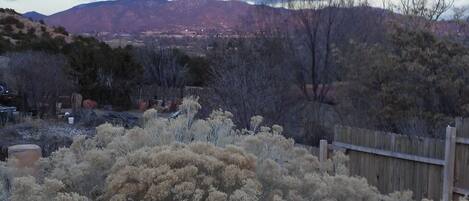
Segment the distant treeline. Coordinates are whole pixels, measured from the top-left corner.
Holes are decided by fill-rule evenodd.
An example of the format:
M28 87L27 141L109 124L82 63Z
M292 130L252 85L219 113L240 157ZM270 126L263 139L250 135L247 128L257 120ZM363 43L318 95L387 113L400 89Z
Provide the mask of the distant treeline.
M69 39L62 37L52 37L45 25L41 25L43 34L37 34L33 27L29 28L27 32L6 30L5 27L12 25L18 29L27 29L15 14L5 18L0 19L3 28L0 33L0 54L11 53L15 52L13 59L20 60L22 56L27 57L33 56L29 52L42 52L41 57L52 57L56 55L62 55L66 61L60 68L66 78L61 80L70 83L56 83L64 85L70 85L66 91L77 91L87 98L95 100L102 104L109 104L126 110L132 106L130 95L139 85L150 84L149 82L156 82L163 83L162 79L168 84L169 80L173 81L178 76L183 76L183 85L192 85L201 86L205 84L208 67L206 60L202 57L192 57L176 49L163 50L157 47L137 49L131 46L112 48L105 43L91 37L74 36ZM151 77L151 62L157 62L161 65L166 65L171 60L176 65L180 66L177 72L171 72L172 74L165 74L166 77ZM25 74L33 72L27 68L41 67L31 58L29 63L21 63L19 68L26 68L22 72L14 71ZM57 27L52 29L54 33L61 34L65 36L69 35L63 27ZM19 91L27 99L29 91ZM32 90L25 87L16 87L20 90ZM161 54L161 51L167 51L171 54ZM36 58L36 60L48 60L44 58ZM29 77L17 75L16 77ZM159 74L163 72L153 72ZM24 52L24 55L18 54ZM9 62L14 65L14 62Z

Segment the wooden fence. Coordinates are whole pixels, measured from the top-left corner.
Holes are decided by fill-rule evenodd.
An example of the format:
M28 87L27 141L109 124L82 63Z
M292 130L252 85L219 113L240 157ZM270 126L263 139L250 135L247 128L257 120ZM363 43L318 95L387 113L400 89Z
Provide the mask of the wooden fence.
M432 138L414 137L384 132L340 126L335 127L335 137L332 148L345 150L350 159L349 166L351 175L355 175L365 177L369 183L375 186L383 193L390 193L395 191L412 190L416 199L427 198L447 201L456 199L460 196L469 195L469 119L456 118L456 126L446 128L446 136L445 140ZM327 144L323 140L320 150L320 158L325 158Z
M454 192L461 195L465 195L469 196L469 119L456 118L456 143L455 154L454 177L454 189L453 187Z

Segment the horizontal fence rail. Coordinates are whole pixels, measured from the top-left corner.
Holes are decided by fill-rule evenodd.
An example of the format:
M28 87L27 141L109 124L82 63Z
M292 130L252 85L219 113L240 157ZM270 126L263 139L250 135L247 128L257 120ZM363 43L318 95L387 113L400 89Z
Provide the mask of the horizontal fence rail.
M458 137L457 136L456 141L458 144L462 144L469 145L469 138L466 138Z
M418 156L389 151L376 149L365 147L342 143L338 142L334 142L333 145L337 147L347 149L345 150L350 150L373 154L384 156L401 159L406 160L413 161L430 164L443 166L446 162L443 160L432 158Z

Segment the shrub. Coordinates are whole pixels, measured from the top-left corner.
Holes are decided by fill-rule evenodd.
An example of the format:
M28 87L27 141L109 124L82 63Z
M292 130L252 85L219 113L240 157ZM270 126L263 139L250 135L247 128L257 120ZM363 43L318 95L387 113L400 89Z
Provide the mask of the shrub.
M260 184L255 177L255 157L236 147L219 148L211 144L203 143L193 143L188 145L175 144L168 146L160 146L139 150L138 152L127 155L116 163L112 169L107 181L107 187L105 196L106 200L206 200L213 196L232 197L242 196L257 201L261 191Z
M4 26L4 30L6 33L10 33L13 32L13 27L9 24L5 25Z
M42 32L41 37L46 38L51 38L51 34L48 32Z
M143 124L143 125L147 125L145 124L150 123L151 120L156 119L157 119L157 115L158 113L156 109L151 108L151 109L146 110L143 114L142 116Z
M356 127L363 127L411 135L428 135L442 138L443 128L451 122L455 116L469 116L469 101L468 97L469 88L468 75L461 73L469 70L469 48L457 43L440 38L426 31L397 28L392 35L389 46L362 44L352 42L350 49L343 52L343 58L339 59L344 67L344 84L338 87L338 110L344 113L344 121Z
M9 42L11 41L2 37L0 37L0 54L2 54L6 52L11 49L12 44Z
M64 27L60 26L56 27L54 27L54 32L60 34L67 36L69 35L69 34Z
M41 185L37 183L35 178L31 176L26 177L19 177L14 179L12 187L12 192L11 201L22 201L26 200L45 201L55 200L58 201L88 201L88 199L75 193L64 193L59 191L64 190L64 184L58 180L52 179L46 179Z
M5 169L5 163L1 162L0 163L0 200L7 200L8 196L8 190L6 186L6 179L7 177Z
M387 201L410 200L409 193L396 193L388 196L380 194L376 188L369 185L365 179L348 176L345 166L347 159L344 155L339 153L325 163L321 163L305 149L295 146L293 140L284 138L281 134L282 128L277 125L252 129L235 130L231 113L219 110L214 112L206 119L193 118L200 107L195 98L185 98L180 108L183 113L175 119L158 118L154 111L145 112L144 128L126 129L105 124L98 127L96 136L87 139L83 136L76 137L71 147L60 149L49 157L39 161L40 173L36 178L22 174L10 174L17 175L10 190L9 200L113 200L117 201L132 200L223 200L231 201L282 200L302 200ZM261 117L254 117L253 128L260 124Z
M32 27L28 29L28 34L31 38L32 35L34 38L36 31L37 30L33 27Z
M14 25L19 29L23 29L25 27L24 23L20 22L18 22Z
M15 17L13 16L9 16L5 17L1 19L0 20L0 24L3 25L15 25L19 28L20 28L19 26L23 25L24 27L24 24L19 20Z
M4 13L16 15L21 15L14 10L15 9L6 8L0 8L0 13Z

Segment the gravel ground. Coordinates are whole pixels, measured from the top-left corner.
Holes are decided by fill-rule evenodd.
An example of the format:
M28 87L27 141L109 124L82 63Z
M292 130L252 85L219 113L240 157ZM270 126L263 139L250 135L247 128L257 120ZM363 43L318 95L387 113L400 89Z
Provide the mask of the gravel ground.
M21 144L34 144L38 145L42 148L43 156L48 156L54 151L61 147L68 147L72 142L74 136L83 135L91 137L95 135L95 127L103 123L107 122L126 127L127 128L131 128L135 126L139 126L139 124L142 113L137 111L119 112L96 110L91 110L87 111L83 111L80 115L76 117L76 125L68 125L65 120L61 121L29 120L22 123L7 126L0 129L0 160L5 160L9 146ZM163 113L158 116L166 118L172 114L169 113Z
M8 147L19 144L34 144L38 145L42 148L43 156L49 156L54 151L61 147L68 147L72 142L74 136L81 135L92 136L96 133L94 128L79 127L60 122L55 122L39 120L33 120L13 125L10 125L0 129L0 160L6 159Z
M16 132L24 139L32 139L47 135L47 136L54 137L66 137L73 138L74 136L81 135L91 136L94 135L95 129L93 128L79 128L66 124L59 124L57 125L51 125L43 127L38 128L28 127L20 127L16 128Z

